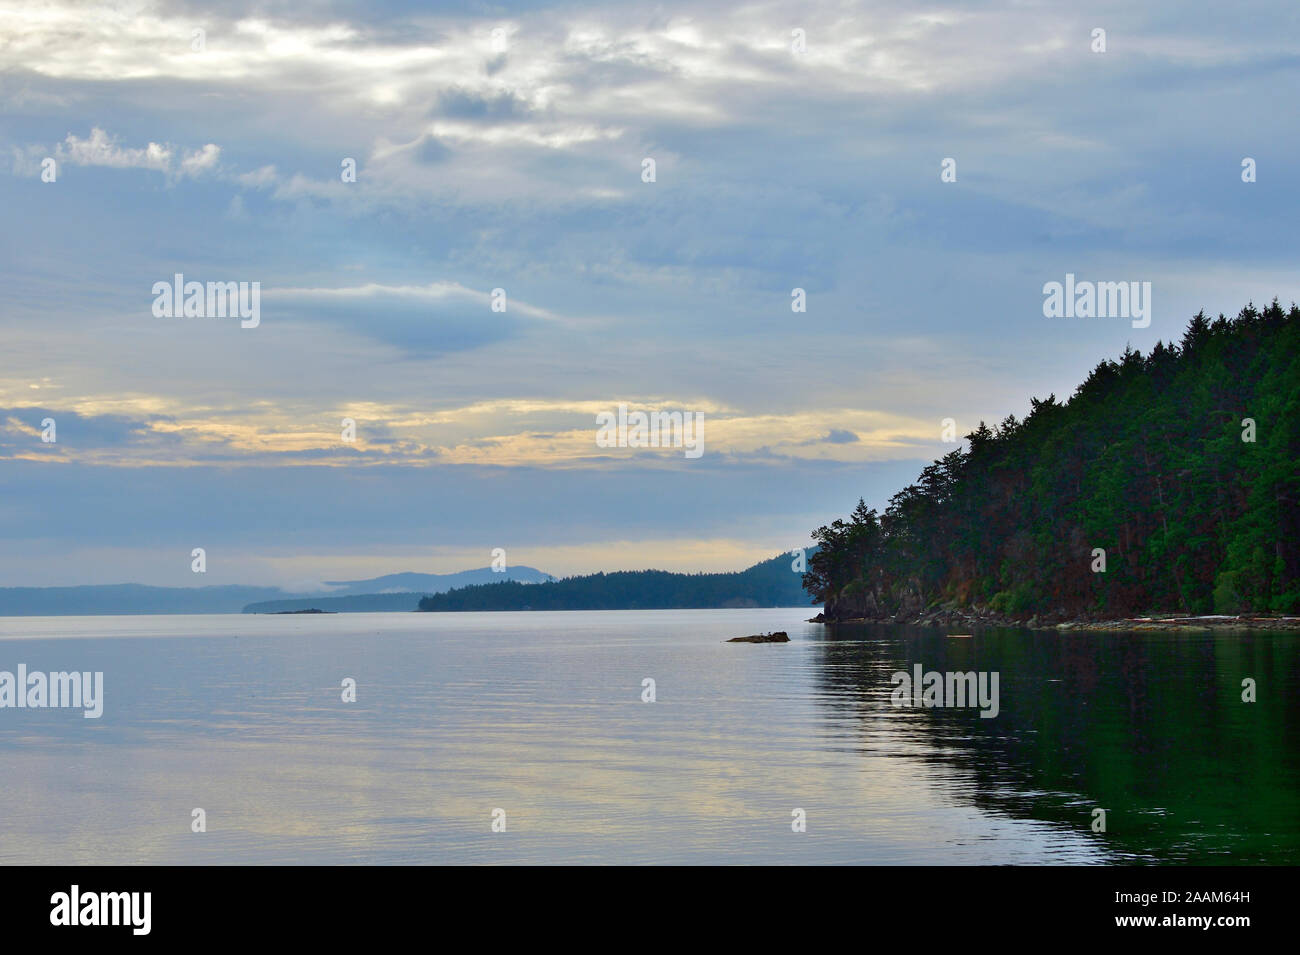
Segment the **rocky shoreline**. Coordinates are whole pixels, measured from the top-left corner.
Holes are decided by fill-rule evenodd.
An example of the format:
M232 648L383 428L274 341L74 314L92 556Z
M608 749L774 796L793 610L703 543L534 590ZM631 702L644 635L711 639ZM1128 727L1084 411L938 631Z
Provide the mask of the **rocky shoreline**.
M1255 631L1259 630L1300 631L1300 616L1276 616L1252 614L1195 616L1170 614L1126 618L1070 617L1061 613L1050 613L1028 617L1003 614L983 608L936 609L919 613L864 616L828 616L824 611L808 621L830 624L902 624L949 629L1016 628L1041 630L1100 632L1123 631Z

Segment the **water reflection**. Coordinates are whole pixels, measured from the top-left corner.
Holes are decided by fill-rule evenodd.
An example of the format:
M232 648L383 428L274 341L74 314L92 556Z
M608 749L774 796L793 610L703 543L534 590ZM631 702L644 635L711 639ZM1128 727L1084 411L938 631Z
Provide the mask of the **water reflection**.
M0 863L303 863L533 862L1006 863L1138 861L1297 861L1296 638L996 633L956 641L930 630L828 627L803 623L804 609L578 613L347 615L326 617L12 618L0 621L0 670L22 661L33 667L105 671L105 713L99 721L56 711L0 710ZM1000 715L980 720L978 710L902 709L890 705L890 673L921 663L927 670L998 671ZM790 645L726 645L729 636L787 629ZM1244 674L1259 681L1259 703L1237 703ZM1096 806L1110 810L1104 837L1088 830ZM189 832L193 807L207 810L208 833ZM339 700L343 677L357 680L357 703ZM490 831L492 809L507 810L507 833ZM642 680L656 679L658 702L642 703ZM807 833L791 831L794 809L806 810Z
M1300 857L1300 752L1295 745L1298 709L1297 637L1275 634L1038 633L998 630L961 641L929 628L839 626L818 646L820 702L838 717L847 708L854 712L864 751L906 753L910 759L932 765L933 783L983 811L1017 819L1038 820L1091 836L1092 809L1106 809L1106 834L1093 840L1111 861L1211 864L1253 863L1294 864ZM1000 675L1000 713L996 719L981 719L977 709L891 707L891 673L918 665L937 671L997 671ZM1242 679L1251 677L1260 688L1257 703L1242 702Z

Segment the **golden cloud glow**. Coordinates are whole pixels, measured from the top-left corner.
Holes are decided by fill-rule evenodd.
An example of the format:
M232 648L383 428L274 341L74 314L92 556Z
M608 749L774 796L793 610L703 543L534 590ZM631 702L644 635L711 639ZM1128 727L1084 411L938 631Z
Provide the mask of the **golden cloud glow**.
M212 463L342 466L447 464L510 467L585 468L615 465L680 466L685 459L682 447L598 447L596 416L626 403L630 410L702 412L704 454L776 461L795 459L851 462L920 457L924 447L937 444L939 423L872 410L848 408L805 410L788 414L751 414L707 400L666 398L589 400L501 399L433 410L373 402L344 403L330 410L261 402L239 408L183 405L179 400L138 394L121 396L86 396L66 401L66 408L87 419L110 415L122 419L119 441L93 446L60 443L59 460L129 467ZM13 408L42 408L27 391L12 387L0 390ZM35 423L10 414L9 432L39 439ZM343 441L343 419L356 422L356 442ZM9 458L27 457L29 450L10 446Z

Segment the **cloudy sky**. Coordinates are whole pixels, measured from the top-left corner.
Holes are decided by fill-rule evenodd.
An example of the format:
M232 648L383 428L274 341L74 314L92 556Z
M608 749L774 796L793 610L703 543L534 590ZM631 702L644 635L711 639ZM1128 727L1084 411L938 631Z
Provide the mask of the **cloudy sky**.
M734 569L807 542L808 532L865 499L877 507L945 450L940 422L953 417L960 431L1027 411L1030 396L1068 395L1097 360L1179 336L1190 314L1300 298L1295 239L1299 7L1285 3L1104 2L664 3L224 3L0 3L0 275L0 585L266 582L291 586L405 570L443 572L488 564L492 548L557 575L615 568ZM704 451L597 447L595 415L618 407L704 412ZM1153 320L1044 318L1043 284L1065 278L1152 282ZM188 280L261 283L261 321L154 316L152 286L178 273ZM190 573L190 550L207 549L207 577ZM1242 182L1243 158L1256 160L1257 182ZM805 289L807 312L792 312L792 289ZM342 418L356 420L356 442L342 441ZM56 442L41 441L42 419L56 421ZM956 182L941 181L944 159L955 159ZM506 311L491 309L493 289L506 291Z

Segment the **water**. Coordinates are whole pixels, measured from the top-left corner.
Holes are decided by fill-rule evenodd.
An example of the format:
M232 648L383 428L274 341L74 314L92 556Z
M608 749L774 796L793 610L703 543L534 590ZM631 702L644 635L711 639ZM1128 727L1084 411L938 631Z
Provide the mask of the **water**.
M965 641L920 628L825 628L804 622L809 609L539 613L0 618L0 670L103 670L105 714L92 721L76 710L0 709L0 863L820 863L943 864L1160 862L1186 864L1300 863L1299 637L1291 635L989 633ZM976 709L908 709L890 705L890 674L919 662L927 670L998 671L1000 714L983 720ZM786 645L725 644L728 637L778 629L791 633ZM1241 703L1242 678L1257 680L1259 702ZM207 833L190 832L194 807L206 810ZM345 677L357 680L356 703L340 700ZM656 680L657 703L641 702L644 678ZM1097 807L1107 810L1105 834L1090 831ZM791 831L794 809L806 811L807 832ZM497 808L505 810L506 832L490 829Z

